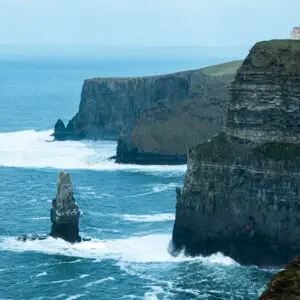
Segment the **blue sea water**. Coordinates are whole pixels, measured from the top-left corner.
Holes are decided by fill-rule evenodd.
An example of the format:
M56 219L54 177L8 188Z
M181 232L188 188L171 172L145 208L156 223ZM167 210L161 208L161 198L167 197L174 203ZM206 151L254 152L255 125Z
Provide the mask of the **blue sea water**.
M107 159L115 153L116 145L115 141L53 142L51 136L53 125L58 117L68 120L77 111L83 79L99 76L133 76L163 73L205 65L207 60L196 66L186 62L120 61L116 63L103 61L29 60L0 60L0 299L152 299L256 299L274 271L242 266L220 253L207 257L192 258L181 255L175 258L169 255L167 249L171 236L175 210L175 186L182 186L186 166L152 166L118 165ZM49 209L56 192L56 185L59 169L70 172L74 187L76 201L83 212L80 218L80 228L82 235L91 237L92 241L72 245L60 240L49 238L43 241L18 242L16 236L26 233L48 233L50 229Z

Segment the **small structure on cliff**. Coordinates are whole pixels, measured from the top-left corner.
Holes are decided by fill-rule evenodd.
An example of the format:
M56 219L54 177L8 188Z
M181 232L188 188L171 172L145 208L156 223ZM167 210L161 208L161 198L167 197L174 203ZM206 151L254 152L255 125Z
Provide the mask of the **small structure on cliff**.
M177 191L176 218L173 231L173 242L175 250L185 249L188 255L209 255L220 251L225 254L244 264L269 265L283 265L300 253L300 84L300 42L291 40L274 40L256 44L238 71L231 88L231 97L228 109L226 130L208 141L189 150L187 171L182 195Z
M296 40L300 40L300 27L294 27L291 33L291 39Z
M80 242L81 238L79 235L79 221L80 211L78 207L75 203L73 195L72 184L68 173L60 172L58 180L57 191L56 197L52 203L51 213L50 211L52 225L50 235L55 238L61 238L69 242Z

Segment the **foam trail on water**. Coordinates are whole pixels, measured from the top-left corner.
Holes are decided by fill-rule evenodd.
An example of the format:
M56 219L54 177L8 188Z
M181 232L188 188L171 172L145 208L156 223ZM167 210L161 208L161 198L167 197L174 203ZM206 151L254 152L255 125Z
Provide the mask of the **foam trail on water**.
M13 237L4 237L0 238L0 250L20 252L29 251L34 251L53 255L58 254L67 256L96 259L114 259L119 261L140 263L163 262L172 262L195 261L210 263L218 263L228 265L235 264L234 260L219 253L206 257L185 257L183 254L176 257L171 256L167 250L171 236L168 234L151 234L153 235L137 236L122 239L102 240L93 240L88 242L84 242L72 245L60 239L49 238L46 240L38 241L40 240L22 242Z
M135 215L127 214L123 215L123 219L128 221L137 222L155 222L174 221L175 219L175 214L169 213L160 213L162 214L144 215Z
M27 130L7 133L0 133L0 166L11 167L40 168L75 169L83 169L107 171L118 170L158 172L181 174L186 171L186 165L176 166L160 166L154 165L150 166L128 165L116 164L108 158L116 154L116 141L63 141L61 142L53 141L52 130L44 131Z

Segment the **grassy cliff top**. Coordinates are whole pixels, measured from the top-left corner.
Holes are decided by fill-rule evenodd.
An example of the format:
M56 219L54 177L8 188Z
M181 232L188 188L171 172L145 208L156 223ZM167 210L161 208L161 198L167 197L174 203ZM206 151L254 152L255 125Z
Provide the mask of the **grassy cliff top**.
M250 51L242 66L239 70L239 73L246 71L251 71L266 72L276 74L281 74L285 73L292 74L300 74L300 40L272 40L268 41L264 41L256 43Z
M201 71L206 74L212 76L222 76L235 74L238 68L242 65L243 61L244 60L234 60L236 61L232 61L220 64L210 66L202 68Z
M243 61L241 60L235 60L237 61L232 61L220 64L209 66L202 68L176 72L167 74L157 75L144 76L136 77L99 77L85 80L88 81L96 81L100 82L107 81L112 81L125 82L129 80L144 79L154 79L167 77L174 76L187 76L194 73L202 73L206 75L212 76L225 81L231 81L234 77L238 69L241 65Z

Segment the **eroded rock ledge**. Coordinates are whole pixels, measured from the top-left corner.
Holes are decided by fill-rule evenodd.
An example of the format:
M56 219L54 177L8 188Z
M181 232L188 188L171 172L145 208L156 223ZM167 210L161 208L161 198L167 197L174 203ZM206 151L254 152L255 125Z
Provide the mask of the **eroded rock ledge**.
M219 134L207 142L191 148L188 157L188 165L182 195L177 194L176 217L173 232L173 247L177 252L183 249L190 255L208 255L220 251L243 264L269 265L284 265L296 255L300 253L300 154L300 106L300 41L279 40L257 43L252 49L237 74L232 86L226 131Z
M259 297L259 300L300 300L300 256L297 256L288 264L284 270L274 275L268 284L266 291Z

